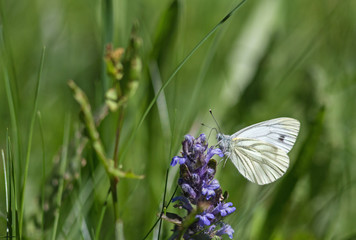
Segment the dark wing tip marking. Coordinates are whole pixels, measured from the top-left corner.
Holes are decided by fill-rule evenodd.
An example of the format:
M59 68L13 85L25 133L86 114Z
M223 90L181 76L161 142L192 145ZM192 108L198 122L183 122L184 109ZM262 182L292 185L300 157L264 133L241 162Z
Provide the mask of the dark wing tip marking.
M279 141L284 142L286 136L284 135L280 135L278 139Z

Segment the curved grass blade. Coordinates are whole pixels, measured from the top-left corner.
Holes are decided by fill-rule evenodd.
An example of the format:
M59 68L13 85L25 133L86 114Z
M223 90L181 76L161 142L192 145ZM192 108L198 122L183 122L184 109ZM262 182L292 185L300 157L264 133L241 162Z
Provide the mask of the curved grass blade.
M16 100L17 98L16 91L14 91L14 95L12 89L13 89L11 84L9 74L6 68L7 64L6 59L5 58L4 60L0 62L0 66L3 66L4 79L5 85L5 90L8 102L8 105L10 114L11 126L12 128L15 145L15 159L20 159L22 154L21 153L21 149L22 149L21 145L19 128L16 107ZM0 25L0 55L3 56L9 55L9 59L12 55L10 54L6 54L5 44L5 40L3 36L3 30ZM21 164L18 164L19 170L19 172L18 170L20 177L22 174L22 169ZM15 84L14 88L16 89L16 81L11 81L15 83ZM1 61L4 58L0 58Z
M34 103L31 121L29 134L27 151L26 156L25 166L24 173L24 177L22 186L20 194L20 208L19 221L20 239L22 236L23 217L24 213L24 198L26 186L28 171L29 166L31 149L32 145L32 140L34 125L36 117L38 101L38 96L40 84L42 73L44 61L45 51L45 47L43 47L38 75L35 92Z
M130 136L127 147L125 149L120 157L119 158L119 164L121 160L125 157L127 150L131 145L136 135L138 130L141 126L155 103L163 90L170 84L176 75L180 70L183 66L191 57L205 42L214 33L244 4L247 0L243 0L235 6L216 26L206 34L204 38L200 41L198 43L181 62L174 71L168 79L161 87L158 91L154 98L153 98L148 107L142 116L137 126L134 130L132 135Z

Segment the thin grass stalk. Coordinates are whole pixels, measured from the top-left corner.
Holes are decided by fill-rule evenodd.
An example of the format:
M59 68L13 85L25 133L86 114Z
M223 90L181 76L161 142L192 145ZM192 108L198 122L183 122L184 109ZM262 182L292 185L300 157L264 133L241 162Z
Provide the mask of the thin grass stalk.
M63 145L63 147L61 155L61 160L59 172L60 176L58 188L57 203L57 208L55 212L55 218L52 237L52 240L56 240L57 231L59 220L61 209L61 203L63 190L64 182L64 176L66 168L67 162L68 147L70 131L70 119L71 118L67 117L64 128Z
M6 233L6 237L12 236L10 235L9 234L9 224L12 224L10 223L9 222L9 217L8 219L9 213L9 207L10 201L8 188L7 173L7 168L5 162L5 157L4 150L1 150L2 157L3 163L4 178L5 194L6 204L5 202L6 208L6 213L7 217L6 221L7 221Z
M191 102L196 102L197 100L202 86L206 75L209 69L215 54L218 48L218 44L221 38L222 34L218 34L222 31L218 31L220 32L215 36L212 44L211 45L210 50L205 58L204 57L205 60L202 67L200 72L199 73L196 83L193 89L193 92L191 96ZM187 122L190 119L194 109L193 104L189 104L191 105L188 105L188 108L185 115L186 120L182 120L182 124L187 124Z
M8 174L8 178L7 176L8 182L8 187L9 191L8 192L9 194L7 214L7 230L8 230L7 234L8 236L12 236L13 235L13 231L12 226L13 220L12 197L12 183L11 178L12 180L11 163L12 159L9 150L9 144L10 146L8 135L8 131L7 129L6 138L6 154L7 166L6 170Z
M45 178L46 174L46 170L45 157L46 159L45 150L44 132L43 129L42 118L40 112L37 112L38 121L39 125L42 149L42 174L41 193L41 201L42 215L41 220L42 218L41 227L42 233L44 233L44 221L45 217L44 212L45 212L44 208L45 196L45 183L46 179ZM44 236L45 235L41 236L44 237Z
M168 180L170 165L167 167L166 174L166 179L164 188L164 192L163 196L161 212L158 219L156 221L147 233L143 238L143 240L145 240L150 234L154 229L159 222L159 226L158 237L159 239L162 223L162 217L164 213L165 209L167 209L169 206L175 194L178 189L178 184L175 189L175 190L166 206L165 204L167 191L168 185ZM173 140L174 139L173 136L175 135L176 123L176 111L175 111L172 125L173 127L171 134L172 138ZM170 146L168 158L172 155L173 141L172 139Z
M163 204L162 211L159 217L155 222L148 232L143 238L143 240L147 239L147 238L154 229L159 222L160 222L164 212L163 210L167 209L171 203L178 189L178 185L177 185L169 201L165 207L163 202Z
M163 202L161 211L160 215L159 219L160 218L159 226L158 235L157 239L159 240L161 231L162 221L162 216L164 212L165 208L166 194L167 190L167 186L169 171L170 167L168 167L166 171L165 187L164 188Z
M128 144L122 154L119 158L119 162L124 158L134 139L136 135L138 130L141 126L146 118L148 114L157 100L162 91L170 84L176 75L180 70L183 66L193 55L210 37L218 29L243 5L247 0L243 0L235 6L223 19L204 36L202 40L198 42L198 43L188 54L181 62L170 76L166 82L160 88L155 96L152 100L144 113L141 118L133 133L130 137L128 141Z
M11 148L11 143L10 138L7 131L6 142L6 157L8 160L9 164L9 180L10 192L12 188L13 194L14 210L16 211L14 212L15 218L15 223L16 239L20 239L19 220L18 204L17 191L15 178L14 161L11 152L12 146ZM10 211L9 218L9 222L12 224L12 221L13 223L12 214L13 212L12 208L12 204L10 204L9 213ZM10 232L12 237L12 225L11 225ZM12 203L12 201L9 202ZM11 194L10 197L12 196Z
M34 105L32 115L29 134L27 151L26 156L23 184L21 190L20 195L21 193L20 201L21 201L19 218L20 228L19 226L20 234L20 238L22 237L22 233L24 209L24 200L26 185L28 173L30 158L31 149L32 145L32 140L34 125L36 117L38 101L38 96L40 84L42 73L44 61L45 51L45 47L43 47L40 63L40 66L36 85L34 101Z

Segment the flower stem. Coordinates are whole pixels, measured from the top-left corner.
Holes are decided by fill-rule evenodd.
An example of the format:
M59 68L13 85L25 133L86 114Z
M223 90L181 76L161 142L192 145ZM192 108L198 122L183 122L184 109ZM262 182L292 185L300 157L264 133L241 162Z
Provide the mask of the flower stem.
M123 106L120 106L118 110L119 111L119 115L118 117L116 133L115 146L113 159L114 161L114 167L117 168L118 166L118 152L120 137L122 125L123 124L124 108Z

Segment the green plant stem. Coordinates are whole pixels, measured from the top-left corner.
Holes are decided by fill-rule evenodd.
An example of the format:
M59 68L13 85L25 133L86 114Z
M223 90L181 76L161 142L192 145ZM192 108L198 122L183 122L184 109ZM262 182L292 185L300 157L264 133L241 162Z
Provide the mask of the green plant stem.
M111 177L110 183L112 195L113 205L114 210L115 228L119 221L119 204L118 199L117 188L118 178L116 177Z
M114 161L114 167L117 168L118 168L118 151L120 138L122 125L123 124L124 108L125 108L124 106L120 106L118 110L119 111L119 115L118 117L116 133L115 146L113 159Z
M104 147L100 138L99 132L97 131L94 119L92 113L90 104L86 95L75 83L72 79L68 83L69 87L73 90L75 100L77 101L81 108L83 116L83 121L85 125L87 132L93 148L99 160L102 164L111 182L112 182L112 177L117 177L141 179L144 177L142 176L133 174L132 172L124 172L119 169L114 168L113 160L107 158Z
M117 124L116 134L115 145L113 160L114 160L114 168L117 169L118 167L118 157L117 159L118 153L119 143L124 113L124 106L120 106L122 107L119 107L119 114ZM111 188L113 203L114 210L115 224L116 227L120 220L119 217L119 205L118 201L117 184L119 180L119 178L115 177L111 179Z

